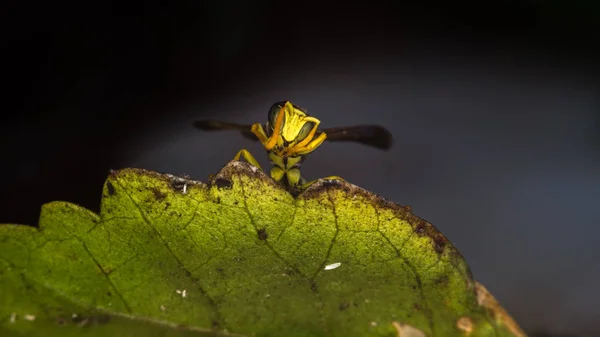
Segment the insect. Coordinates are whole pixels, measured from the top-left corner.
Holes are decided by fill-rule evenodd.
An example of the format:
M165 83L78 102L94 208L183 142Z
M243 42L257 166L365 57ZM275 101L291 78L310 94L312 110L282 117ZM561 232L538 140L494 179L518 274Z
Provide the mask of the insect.
M238 130L246 137L253 140L258 140L264 147L273 166L269 175L276 181L296 191L305 189L318 180L308 182L300 175L300 168L307 155L317 149L325 140L334 141L353 141L386 150L390 148L392 143L392 137L389 131L380 125L360 125L344 127L326 128L319 131L320 120L307 114L305 110L287 101L281 101L273 104L269 110L267 122L264 126L259 123L248 125L217 121L197 121L193 123L195 127L202 130ZM238 161L242 157L251 164L262 170L260 164L248 150L242 148L233 159ZM337 176L330 176L322 179L331 180L344 180Z

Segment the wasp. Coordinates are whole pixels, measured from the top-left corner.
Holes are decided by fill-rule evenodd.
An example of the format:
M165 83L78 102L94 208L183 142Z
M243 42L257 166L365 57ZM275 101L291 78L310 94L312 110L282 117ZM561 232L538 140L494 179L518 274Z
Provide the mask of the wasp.
M385 150L389 149L392 144L392 137L390 132L382 126L376 125L361 125L341 127L326 128L319 130L320 120L308 114L305 110L287 101L281 101L273 104L269 110L267 121L264 125L258 123L247 125L218 121L207 120L194 122L194 126L199 129L211 131L220 130L238 130L247 138L260 141L267 153L272 166L270 176L277 182L295 191L302 191L318 180L308 181L301 176L300 168L307 155L316 150L325 140L334 141L353 141ZM242 149L235 155L234 160L239 160L243 157L246 161L262 170L261 166L252 154L247 149ZM322 179L329 180L344 180L339 176L330 176Z

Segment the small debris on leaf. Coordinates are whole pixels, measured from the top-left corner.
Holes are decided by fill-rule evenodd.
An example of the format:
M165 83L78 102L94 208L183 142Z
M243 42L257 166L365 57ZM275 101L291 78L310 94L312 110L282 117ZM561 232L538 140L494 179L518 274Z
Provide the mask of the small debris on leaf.
M473 328L473 323L469 317L464 316L457 320L456 325L457 329L458 329L464 332L468 335L472 332Z
M182 290L177 289L176 292L176 293L181 295L184 298L188 297L187 296L187 291L186 289Z
M426 337L426 335L420 330L414 327L407 324L403 324L396 322L391 323L393 324L393 325L396 329L398 333L398 337Z
M341 264L342 263L339 262L331 264L325 266L324 270L330 270L338 268Z

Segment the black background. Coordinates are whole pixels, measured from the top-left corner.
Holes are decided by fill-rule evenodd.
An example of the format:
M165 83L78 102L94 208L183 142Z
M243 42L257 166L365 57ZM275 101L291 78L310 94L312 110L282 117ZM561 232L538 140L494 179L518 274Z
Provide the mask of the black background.
M36 224L40 205L53 200L68 200L97 211L101 187L109 169L134 166L188 175L200 180L219 169L240 147L249 146L241 137L229 135L200 135L188 127L195 118L215 118L252 123L265 118L268 107L274 100L291 99L312 111L328 108L328 113L319 113L330 124L363 123L367 120L386 125L395 133L398 152L370 154L375 150L338 147L305 166L312 177L337 174L404 204L423 205L415 213L431 221L458 244L479 277L528 331L570 334L600 334L600 326L591 318L600 313L589 296L566 292L553 301L555 275L589 284L600 280L599 269L580 260L576 251L582 248L585 262L600 257L595 242L583 239L597 234L599 184L600 116L597 96L599 68L599 6L593 1L470 1L424 2L380 1L338 3L322 1L283 2L205 1L201 2L105 2L31 4L14 2L3 14L3 58L2 171L1 223ZM526 224L496 237L493 224L472 224L481 229L476 236L458 224L478 217L452 215L473 212L468 196L453 194L451 187L434 192L441 203L456 198L450 211L438 215L439 204L427 205L431 194L418 186L424 181L447 183L453 173L473 177L467 165L450 168L437 156L428 157L428 152L447 143L456 134L479 134L483 137L492 129L498 143L517 149L539 143L553 159L547 166L587 161L590 174L582 184L588 189L566 189L576 206L554 211L579 224L571 241L563 248L551 231L574 226L569 221L527 228L530 219L544 219L544 206L512 216ZM497 107L506 101L481 98L485 108L466 116L452 114L471 97L444 96L462 83L451 80L456 73L481 74L487 83L509 79L541 95L540 101L565 95L563 90L536 92L536 88L555 80L570 88L564 107L521 116L508 108ZM422 130L410 124L428 113L406 109L397 97L409 92L412 103L431 102L432 116L444 116ZM499 267L486 262L480 254L487 244L469 245L482 237L503 242L493 245ZM495 218L483 205L509 202L494 197L494 190L484 189L469 198L482 198L480 213ZM491 180L511 167L477 166L478 174L488 173ZM424 74L448 82L433 92L421 82ZM352 103L369 94L347 83L372 90L375 103L362 106ZM531 263L543 264L539 272L513 282ZM571 127L570 118L585 110L587 114L581 128ZM572 255L554 264L548 262L547 250L563 257L562 249ZM519 153L507 156L515 163L528 162L527 154ZM403 187L384 188L401 173ZM556 283L558 289L580 287L581 282ZM555 121L557 129L539 129L546 119ZM521 248L515 256L502 258L513 244ZM482 130L479 125L507 124L511 127ZM417 82L404 82L397 74L411 74ZM562 136L574 137L582 143L564 143ZM266 87L287 97L271 97ZM451 69L447 78L435 69ZM493 95L505 90L487 87ZM589 301L569 301L573 295ZM499 148L478 149L489 154ZM363 165L354 164L364 154ZM388 88L400 82L400 90ZM311 90L321 96L312 100ZM443 129L444 122L456 129ZM520 231L528 233L520 242ZM562 185L573 186L568 178ZM575 265L580 269L560 268ZM378 164L364 165L374 159Z

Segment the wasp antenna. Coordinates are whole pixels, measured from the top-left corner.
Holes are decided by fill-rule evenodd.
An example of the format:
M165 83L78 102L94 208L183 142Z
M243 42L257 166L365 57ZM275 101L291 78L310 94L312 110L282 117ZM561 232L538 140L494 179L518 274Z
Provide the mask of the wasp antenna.
M234 123L215 121L206 120L202 121L196 121L192 124L200 130L209 131L234 130L239 131L245 137L254 141L258 140L256 137L251 131L251 125L246 125Z
M204 120L206 121L196 121L192 124L197 128L203 130L217 130L228 129L222 122L212 121Z
M393 140L392 134L384 127L377 125L356 125L358 126L340 127L328 128L323 130L327 135L327 139L334 142L341 141L349 141L361 143L370 146L385 150L389 149L392 146Z
M392 147L393 142L393 138L391 133L385 128L381 126L375 125L373 129L372 137L366 137L364 141L365 143L381 149L387 150Z

